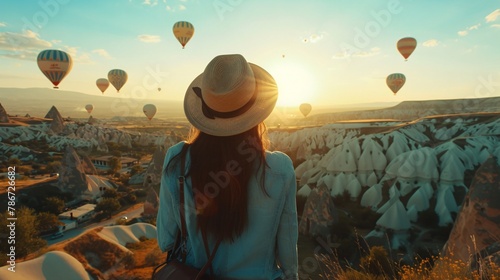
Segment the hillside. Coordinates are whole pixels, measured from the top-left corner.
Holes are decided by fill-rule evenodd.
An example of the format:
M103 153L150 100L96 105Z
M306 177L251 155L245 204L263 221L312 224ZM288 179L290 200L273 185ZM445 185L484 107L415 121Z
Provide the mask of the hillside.
M22 262L16 263L16 273L9 272L6 265L0 268L0 279L18 280L33 279L64 279L68 280L75 279L81 280L86 279L116 279L113 277L135 275L137 279L148 279L155 265L160 263L166 256L159 251L156 239L156 227L150 224L138 223L127 226L112 226L90 230L75 238L47 248L47 252L39 257Z
M144 96L129 96L113 93L102 95L91 95L78 92L59 90L44 88L0 88L0 102L10 115L16 115L23 116L29 113L32 116L44 116L52 106L56 106L63 117L80 118L88 118L89 115L85 109L85 104L93 104L94 108L92 116L99 118L111 118L116 116L123 117L144 117L142 109L143 105L150 103L154 104L158 107L157 118L183 118L182 101L169 101L167 96L154 95L152 94Z
M308 123L314 122L323 124L330 122L349 120L387 119L392 119L400 121L414 120L423 117L437 115L459 114L485 112L500 112L500 97L493 97L489 98L454 99L444 100L408 101L404 101L394 106L382 109L343 112L335 113L327 113L310 116Z

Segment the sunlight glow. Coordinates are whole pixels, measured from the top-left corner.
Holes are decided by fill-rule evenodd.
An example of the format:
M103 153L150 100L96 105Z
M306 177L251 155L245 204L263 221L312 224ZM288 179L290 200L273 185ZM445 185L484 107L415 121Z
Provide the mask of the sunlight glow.
M269 71L276 81L278 86L279 95L277 103L278 106L298 106L302 103L308 103L315 98L312 97L316 94L316 81L311 72L302 65L288 61L285 59L270 67Z

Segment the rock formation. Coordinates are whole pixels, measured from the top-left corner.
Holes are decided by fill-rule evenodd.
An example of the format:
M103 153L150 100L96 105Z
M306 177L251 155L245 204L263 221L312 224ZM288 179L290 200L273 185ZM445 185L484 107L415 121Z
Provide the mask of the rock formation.
M45 118L53 119L52 120L50 127L50 129L55 133L59 133L63 131L64 128L63 119L61 115L55 106L52 106L48 113L46 114Z
M159 202L159 198L158 195L154 189L155 188L149 188L149 190L147 193L146 199L144 203L144 216L156 216L158 211Z
M325 240L330 236L332 227L338 220L338 213L334 206L333 200L329 193L328 188L324 185L319 185L311 191L306 201L299 225L299 233L314 237L320 236Z
M492 156L485 162L481 166L477 171L462 206L450 235L449 239L444 249L444 254L454 259L459 259L467 263L471 255L478 253L493 243L498 242L500 234L500 195L500 166L496 158Z
M88 189L88 184L83 164L81 162L80 158L72 146L68 145L66 149L63 157L61 169L60 169L58 182L57 184L58 188L65 192L70 192L77 198L84 192Z
M9 122L9 118L7 113L3 106L0 103L0 123L7 123Z
M85 174L90 175L96 175L98 174L96 169L91 160L87 155L81 157L81 161L83 168Z
M165 157L166 151L163 147L158 147L155 151L150 162L145 174L144 178L144 187L148 187L161 184L160 183L164 161Z
M56 118L60 118L61 120L63 119L61 114L59 112L55 106L52 106L51 108L45 116L45 118L53 119Z

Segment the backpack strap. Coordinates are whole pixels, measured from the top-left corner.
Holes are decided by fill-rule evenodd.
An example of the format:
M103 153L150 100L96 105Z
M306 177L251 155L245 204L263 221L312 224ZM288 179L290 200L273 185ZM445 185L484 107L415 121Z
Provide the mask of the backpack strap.
M179 191L180 195L180 207L179 212L180 210L181 230L181 236L180 238L181 242L180 247L181 245L181 259L184 264L186 260L187 250L186 245L187 237L187 233L185 216L184 195L185 171L185 160L186 154L189 144L185 143L182 148L181 153L180 151L181 156L180 165L180 174L178 178Z

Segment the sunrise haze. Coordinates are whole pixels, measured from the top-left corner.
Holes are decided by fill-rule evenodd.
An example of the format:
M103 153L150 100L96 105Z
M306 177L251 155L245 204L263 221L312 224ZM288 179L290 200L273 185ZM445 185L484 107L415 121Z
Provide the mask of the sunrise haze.
M108 1L41 0L37 1L3 1L0 5L0 87L29 88L33 87L52 88L51 84L38 68L35 57L44 49L61 49L73 57L73 68L60 85L61 90L75 91L98 96L102 95L94 83L99 78L106 78L109 70L119 68L128 72L128 81L118 94L111 85L104 94L108 96L131 98L138 101L157 98L166 100L181 101L189 84L215 55L240 52L250 62L260 65L271 73L277 80L280 92L278 106L295 106L306 102L318 107L361 103L440 99L494 97L500 94L499 52L500 36L500 7L498 1L431 1L390 0L386 1L299 1L224 0L206 1L179 0L165 1L152 0L136 1L121 0ZM194 35L184 50L172 33L172 25L178 21L190 21L195 27ZM396 42L402 37L415 37L418 46L406 62L396 48ZM405 73L406 83L395 97L386 85L385 78L392 73Z

